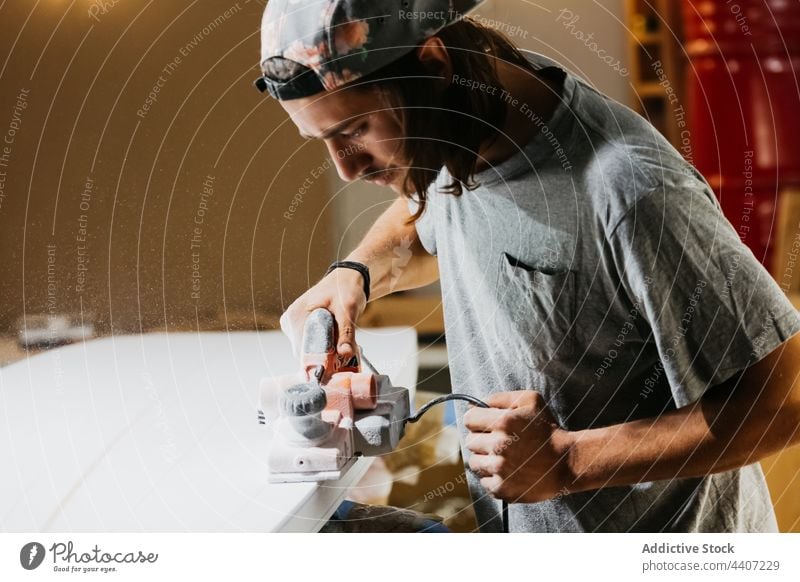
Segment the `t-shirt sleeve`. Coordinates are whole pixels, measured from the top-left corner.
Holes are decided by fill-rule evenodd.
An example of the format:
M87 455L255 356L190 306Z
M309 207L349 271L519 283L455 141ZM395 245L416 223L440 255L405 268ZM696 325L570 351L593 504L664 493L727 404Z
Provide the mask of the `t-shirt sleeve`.
M684 406L699 399L707 389L721 383L762 358L800 330L800 316L774 280L740 239L735 229L722 213L712 192L698 182L698 186L659 188L640 198L621 218L609 235L611 253L624 290L628 293L642 317L648 322L676 404Z
M415 225L418 237L422 245L429 254L436 256L437 252L433 211L431 198L429 197L427 201L426 208L424 212L416 222ZM417 212L419 205L417 201L410 198L408 202L409 213L412 215Z

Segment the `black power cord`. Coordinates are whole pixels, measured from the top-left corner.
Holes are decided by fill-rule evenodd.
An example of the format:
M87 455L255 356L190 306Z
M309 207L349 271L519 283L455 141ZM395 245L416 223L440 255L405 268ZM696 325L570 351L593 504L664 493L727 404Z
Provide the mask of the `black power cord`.
M447 401L454 400L463 400L481 408L489 408L489 405L477 398L466 394L453 393L436 398L428 402L419 409L416 414L409 416L405 421L409 423L416 423L429 410L434 406ZM508 504L504 499L502 502L502 520L504 533L509 533Z

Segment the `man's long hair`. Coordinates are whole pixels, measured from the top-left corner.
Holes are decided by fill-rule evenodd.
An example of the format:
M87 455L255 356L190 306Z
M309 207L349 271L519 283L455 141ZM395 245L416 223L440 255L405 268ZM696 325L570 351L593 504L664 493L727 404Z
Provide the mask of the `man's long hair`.
M358 81L355 85L378 90L384 106L392 110L403 131L402 153L409 167L402 187L404 195L418 201L418 209L411 221L417 220L425 210L428 189L434 183L441 168L446 168L454 180L442 188L442 192L457 196L478 186L474 179L480 146L496 138L507 117L507 102L501 97L504 90L497 72L497 63L504 62L533 73L533 67L505 35L466 17L436 33L448 51L452 65L453 78L442 95L441 90L441 77L425 68L418 58L416 50ZM452 80L467 79L472 86L464 86ZM486 89L476 88L485 83Z

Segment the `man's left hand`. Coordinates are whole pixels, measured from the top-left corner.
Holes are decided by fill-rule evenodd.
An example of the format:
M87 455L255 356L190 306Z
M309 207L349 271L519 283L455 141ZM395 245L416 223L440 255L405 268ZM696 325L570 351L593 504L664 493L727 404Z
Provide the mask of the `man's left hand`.
M473 407L464 416L465 427L470 431L466 438L465 445L472 453L469 460L469 468L479 476L481 485L493 496L510 502L529 503L546 500L567 493L568 485L572 483L568 468L569 432L559 427L539 392L528 390L494 393L486 401L490 408Z

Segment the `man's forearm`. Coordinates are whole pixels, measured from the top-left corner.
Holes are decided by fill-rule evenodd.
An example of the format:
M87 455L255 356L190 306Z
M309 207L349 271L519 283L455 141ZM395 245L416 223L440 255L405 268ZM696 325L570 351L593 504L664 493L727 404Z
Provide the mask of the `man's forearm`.
M695 404L654 417L612 426L568 433L568 457L569 473L575 482L565 485L571 492L666 479L694 477L729 470L755 462L786 447L800 442L798 388L796 366L790 365L791 353L797 353L799 338L795 337L784 346L733 380L711 390Z
M674 478L686 478L707 474L734 467L721 466L723 460L731 458L730 452L731 439L716 438L709 427L708 420L701 411L702 404L667 413L656 418L643 419L612 426L578 431L570 435L569 460L570 474L574 476L574 482L565 484L569 491L580 491Z
M356 249L346 259L365 263L370 270L371 284L371 298L375 299L397 291L420 287L431 283L438 279L438 271L436 259L427 253L420 243L414 224L405 224L410 216L405 198L398 198L376 221Z

